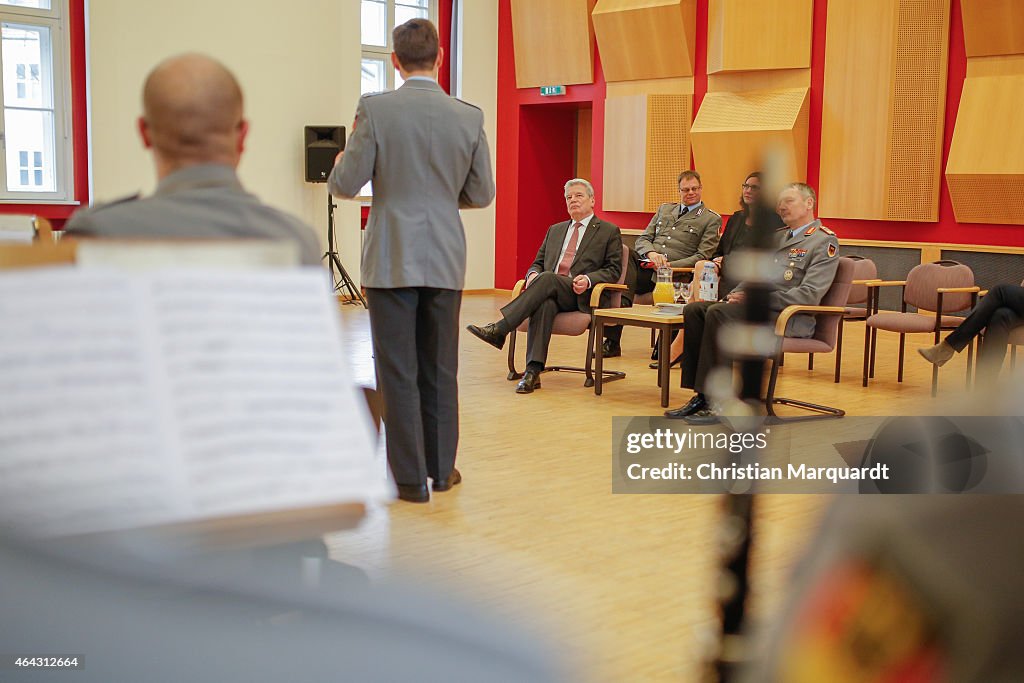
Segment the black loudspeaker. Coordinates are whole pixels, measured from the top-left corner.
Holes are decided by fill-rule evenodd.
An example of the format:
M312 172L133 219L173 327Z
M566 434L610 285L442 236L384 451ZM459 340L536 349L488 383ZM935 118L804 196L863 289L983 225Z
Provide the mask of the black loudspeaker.
M345 147L345 126L306 126L304 130L305 146L305 181L310 182L326 182L334 164L335 156Z

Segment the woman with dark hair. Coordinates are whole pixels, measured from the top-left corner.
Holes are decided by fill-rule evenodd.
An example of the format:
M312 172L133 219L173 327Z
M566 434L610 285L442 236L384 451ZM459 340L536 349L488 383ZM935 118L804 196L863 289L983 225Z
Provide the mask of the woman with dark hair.
M714 265L719 278L718 296L721 300L740 283L728 277L725 265L725 256L735 250L750 246L753 232L752 228L759 220L765 222L772 231L786 226L775 211L765 208L765 204L760 201L762 176L760 170L748 173L742 185L738 211L734 212L729 219L710 262ZM673 366L679 363L683 349L683 335L679 334L673 341L670 353ZM692 287L695 288L703 268L710 261L702 260L696 262ZM695 300L697 290L692 288L690 300ZM649 367L657 369L658 363L654 362Z

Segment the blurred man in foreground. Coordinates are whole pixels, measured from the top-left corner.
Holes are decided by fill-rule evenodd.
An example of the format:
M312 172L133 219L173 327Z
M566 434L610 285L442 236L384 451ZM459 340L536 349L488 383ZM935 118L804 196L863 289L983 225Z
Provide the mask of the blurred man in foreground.
M185 54L163 61L148 75L143 92L144 113L138 120L138 129L145 147L153 152L158 182L154 195L146 198L131 197L76 212L65 228L69 235L120 238L243 238L288 241L297 244L302 264L317 265L320 261L320 247L312 228L293 216L266 205L243 189L236 174L249 126L243 115L243 95L237 80L222 64L202 54Z

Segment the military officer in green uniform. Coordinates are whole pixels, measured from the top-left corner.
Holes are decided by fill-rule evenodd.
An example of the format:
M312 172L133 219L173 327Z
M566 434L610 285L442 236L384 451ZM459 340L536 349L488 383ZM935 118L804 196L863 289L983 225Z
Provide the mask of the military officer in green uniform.
M779 194L778 211L786 225L778 231L774 257L775 268L771 284L774 289L770 296L771 313L776 316L789 305L818 305L831 286L838 266L838 241L834 233L814 217L816 198L814 190L804 183L791 183ZM696 393L690 401L679 409L666 411L666 417L687 419L696 423L715 417L704 393L707 375L719 362L718 334L723 325L741 318L743 314L744 287L741 282L728 296L725 302L694 302L685 307L684 350L682 361L682 385L694 389ZM815 321L812 315L798 314L792 317L787 325L786 336L805 338L814 335Z
M696 170L685 170L677 178L680 202L662 204L641 236L637 238L628 265L626 284L630 287L629 295L625 297L631 304L632 296L652 292L656 281L656 269L663 266L682 268L694 266L699 260L712 258L718 245L722 223L722 217L705 206L702 201L701 175ZM607 327L603 352L606 357L620 355L621 327Z

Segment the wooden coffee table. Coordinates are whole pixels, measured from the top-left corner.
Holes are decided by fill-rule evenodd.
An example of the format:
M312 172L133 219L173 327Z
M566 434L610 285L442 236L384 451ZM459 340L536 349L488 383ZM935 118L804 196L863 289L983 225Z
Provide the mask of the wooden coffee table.
M609 325L627 325L655 329L661 332L658 356L658 383L661 388L661 407L669 407L669 383L671 332L682 328L684 324L683 315L666 315L658 313L656 307L651 305L640 305L629 308L616 308L598 309L594 311L596 329L595 334L595 395L601 395L602 391L603 350L602 345L604 326Z

